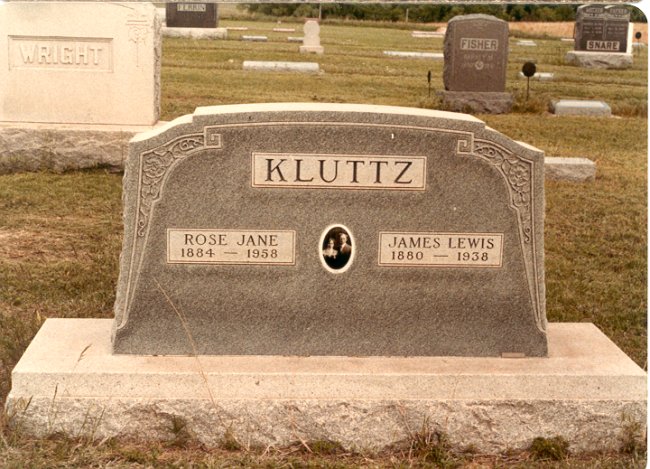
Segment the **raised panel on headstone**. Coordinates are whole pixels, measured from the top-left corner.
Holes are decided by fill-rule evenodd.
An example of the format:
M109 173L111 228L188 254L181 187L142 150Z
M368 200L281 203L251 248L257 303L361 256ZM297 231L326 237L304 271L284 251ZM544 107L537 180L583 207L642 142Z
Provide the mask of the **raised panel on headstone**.
M148 125L157 122L160 110L160 90L161 24L151 3L59 2L0 2L0 121L50 123Z
M444 51L445 61L443 75L445 90L452 91L471 91L504 92L505 88L508 53L508 23L492 16L480 14L457 16L449 20L444 41Z
M282 103L200 108L160 129L133 138L124 176L125 228L114 320L114 352L130 354L310 355L363 356L543 356L547 354L543 249L543 153L531 147L516 143L468 115L416 109L346 104L327 105Z
M216 3L176 2L178 3L166 3L166 27L203 28L216 28L218 25L218 7Z

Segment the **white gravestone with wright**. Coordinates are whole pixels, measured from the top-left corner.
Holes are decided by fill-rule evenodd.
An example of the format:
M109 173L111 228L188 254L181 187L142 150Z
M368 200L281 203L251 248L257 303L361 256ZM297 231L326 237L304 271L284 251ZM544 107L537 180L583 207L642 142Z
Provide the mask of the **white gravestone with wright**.
M152 4L136 2L126 3L91 2L8 2L0 4L0 140L0 170L53 168L62 169L104 164L122 166L128 140L137 132L146 130L158 122L160 110L160 93L161 23Z
M0 89L0 121L51 123L151 125L157 122L159 115L160 87L160 39L155 9L152 4L144 3L63 2L55 3L27 2L7 2L0 7L0 80L3 85Z

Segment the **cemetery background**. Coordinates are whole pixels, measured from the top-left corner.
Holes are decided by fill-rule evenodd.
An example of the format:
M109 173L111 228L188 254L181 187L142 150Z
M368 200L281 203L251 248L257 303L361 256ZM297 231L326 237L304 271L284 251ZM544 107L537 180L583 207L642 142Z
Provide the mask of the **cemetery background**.
M647 160L647 52L637 53L632 69L621 71L582 70L564 65L563 58L571 43L536 38L537 48L515 47L512 34L506 90L514 92L517 101L512 115L478 116L490 126L512 138L537 146L550 156L589 157L598 163L597 180L590 184L546 182L546 233L547 313L549 321L589 321L595 324L642 367L647 368L646 332ZM111 317L121 240L121 176L108 169L64 173L28 173L0 176L0 368L0 398L4 404L12 369L45 317ZM269 34L268 44L249 44L238 41L239 32L232 32L228 41L165 40L163 46L162 95L162 119L167 120L192 112L197 105L284 101L352 102L436 108L437 101L427 96L426 73L431 69L433 90L442 88L442 62L382 57L382 50L442 51L442 39L414 39L408 30L377 25L352 27L324 24L320 32L326 55L317 58L324 73L314 76L280 73L259 73L240 70L243 60L301 60L295 44L287 43L284 35L271 32L276 22L222 22L220 26L241 25ZM0 463L43 462L59 457L79 466L98 459L147 464L191 458L219 458L221 453L202 453L198 448L173 449L189 437L171 422L169 446L58 441L32 442L3 427L0 442ZM602 99L611 105L615 118L552 117L546 110L550 98ZM620 441L628 453L592 456L599 460L644 465L638 429L630 429L630 441ZM556 73L554 82L533 83L530 101L524 101L525 81L516 78L522 64L528 58L536 59L538 71ZM283 457L295 457L300 450L287 450ZM418 462L419 452L409 453ZM463 456L447 454L453 460Z

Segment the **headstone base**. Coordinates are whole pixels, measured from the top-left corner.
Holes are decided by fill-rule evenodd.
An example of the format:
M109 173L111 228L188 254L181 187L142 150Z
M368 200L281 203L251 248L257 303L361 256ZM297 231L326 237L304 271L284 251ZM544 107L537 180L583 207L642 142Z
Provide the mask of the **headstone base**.
M577 51L568 51L565 57L566 62L573 65L585 68L600 69L626 69L631 67L633 63L633 55L630 53L615 53L599 52Z
M545 157L544 173L546 179L550 180L578 182L590 182L595 180L596 172L596 163L586 158Z
M219 356L181 357L111 355L111 319L47 319L12 373L12 388L6 404L10 425L18 426L22 432L42 437L58 431L75 437L88 436L99 439L116 436L155 440L173 439L172 422L181 418L190 434L206 445L217 445L227 432L241 442L253 445L284 445L299 440L333 440L349 449L374 451L403 440L426 425L447 435L451 444L460 448L472 445L477 451L488 452L527 448L535 437L563 436L573 451L617 450L632 428L643 428L646 421L646 373L591 323L548 323L549 356L545 358L389 357L333 357Z
M187 38L196 39L227 39L228 35L228 30L225 28L195 28L163 27L162 30L162 36L167 37Z
M456 112L487 114L501 114L510 112L512 108L514 101L512 94L505 92L475 92L453 91L442 91L438 93L442 98L445 109Z
M122 169L128 154L128 141L138 133L151 130L165 123L160 122L153 126L86 125L82 124L64 124L10 123L0 123L0 174L22 171L31 171L48 170L61 171L105 166Z
M299 50L301 54L302 53L306 53L323 54L324 52L324 47L322 46L300 46Z

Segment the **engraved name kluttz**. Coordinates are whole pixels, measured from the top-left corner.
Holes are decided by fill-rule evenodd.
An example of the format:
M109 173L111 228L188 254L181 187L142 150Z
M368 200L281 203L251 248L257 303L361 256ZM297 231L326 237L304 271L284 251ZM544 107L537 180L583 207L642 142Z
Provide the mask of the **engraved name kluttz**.
M339 155L284 153L253 153L252 170L252 187L313 188L361 189L413 190L424 190L426 181L426 156L397 156Z
M256 264L293 265L295 261L295 231L259 230L167 229L167 263L237 264Z
M501 267L502 263L503 243L503 233L423 233L401 232L380 232L379 247L379 266L386 266L457 267Z

